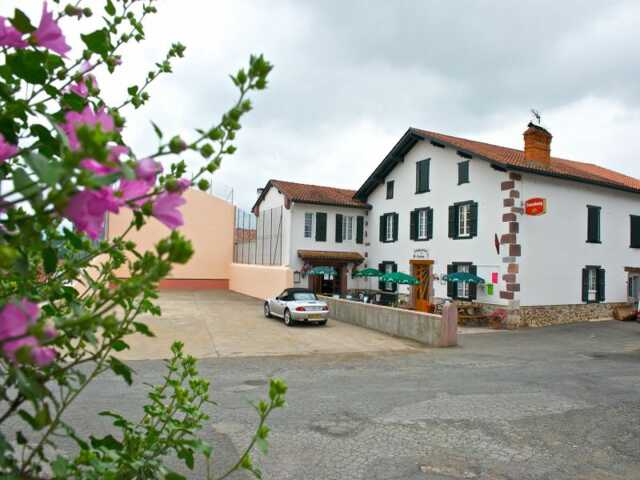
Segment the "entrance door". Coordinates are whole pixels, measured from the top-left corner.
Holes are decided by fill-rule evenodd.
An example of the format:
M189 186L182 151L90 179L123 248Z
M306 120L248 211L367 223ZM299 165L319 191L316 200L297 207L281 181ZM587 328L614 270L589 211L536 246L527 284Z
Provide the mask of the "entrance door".
M420 283L414 287L415 310L427 312L430 306L430 296L431 268L432 261L411 261L412 269L412 275L418 279Z

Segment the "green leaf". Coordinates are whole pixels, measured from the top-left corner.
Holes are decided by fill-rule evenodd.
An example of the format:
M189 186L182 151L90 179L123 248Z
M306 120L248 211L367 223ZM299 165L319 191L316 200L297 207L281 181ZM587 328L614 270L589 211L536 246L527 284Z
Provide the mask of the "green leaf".
M43 264L45 273L50 274L56 271L58 260L57 252L53 247L48 247L43 250L42 254L43 258Z
M69 463L63 456L59 456L51 463L51 467L55 477L57 478L64 477L68 476Z
M155 335L149 328L146 324L139 322L133 322L133 325L137 332L149 337L155 337Z
M110 39L110 35L107 29L101 29L88 34L81 34L81 38L86 45L89 50L102 56L107 56L113 47L112 47Z
M162 139L163 137L163 133L156 123L155 124L152 120L151 123L153 127L155 132L159 139Z
M44 84L47 80L48 76L47 71L44 67L45 60L47 54L41 52L29 50L20 50L6 57L6 62L16 76L24 80L29 83L36 84Z
M79 249L83 249L84 246L82 238L74 232L69 229L65 227L63 230L64 235L74 248Z
M12 173L13 177L14 189L20 191L22 196L27 197L36 194L39 190L37 183L33 181L29 176L24 169L19 167L14 169Z
M183 476L175 472L170 472L165 475L165 480L186 480L186 477Z
M131 368L116 358L112 356L110 359L110 366L113 372L117 375L122 377L128 385L132 385L132 372Z
M261 452L265 455L268 453L268 442L266 439L262 438L257 438L256 441L256 445Z
M133 86L128 87L127 92L131 95L133 96L137 94L138 90L138 87L135 85L131 85Z
M179 451L177 457L183 460L184 460L185 465L191 470L193 470L194 464L194 457L193 452L191 449L185 448Z
M122 449L122 443L109 434L101 438L97 438L92 436L90 437L91 447L98 449L102 449L113 450L118 451Z
M115 340L111 345L111 346L114 350L119 352L129 348L129 345L125 342L121 340Z
M63 173L63 169L61 165L37 153L29 153L24 156L25 161L33 170L40 180L50 186L56 185Z
M115 6L111 0L107 0L107 2L104 8L107 14L111 16L114 16L116 12Z
M62 104L69 109L74 111L79 112L83 110L86 104L86 102L84 98L74 93L68 93L63 95L62 100Z
M19 31L23 33L32 33L37 29L31 24L30 20L25 13L20 10L16 8L14 11L14 18L10 19L10 23Z

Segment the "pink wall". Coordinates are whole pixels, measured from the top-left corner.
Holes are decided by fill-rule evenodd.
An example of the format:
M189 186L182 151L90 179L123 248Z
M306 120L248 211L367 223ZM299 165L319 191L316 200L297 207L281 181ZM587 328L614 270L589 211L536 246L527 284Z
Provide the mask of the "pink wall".
M229 288L234 291L257 298L264 299L277 295L285 289L293 286L293 271L289 268L285 266L271 266L253 265L232 263L230 268L231 272Z
M166 280L161 283L162 288L206 289L211 288L228 288L233 252L234 208L230 203L201 191L190 189L183 193L187 202L181 209L185 224L180 228L180 232L193 243L195 252L191 260L185 265L176 265ZM139 251L151 250L158 241L169 234L171 230L152 218L140 231L132 231L125 237L137 243ZM125 208L119 215L108 215L108 237L113 238L121 234L128 226L132 218L131 212ZM127 268L118 270L117 275L124 277L128 275Z

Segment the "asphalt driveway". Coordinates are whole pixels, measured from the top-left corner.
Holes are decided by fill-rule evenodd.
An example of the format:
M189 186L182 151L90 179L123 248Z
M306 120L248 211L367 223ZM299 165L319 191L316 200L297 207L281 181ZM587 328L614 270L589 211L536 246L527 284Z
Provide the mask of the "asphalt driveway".
M271 418L271 448L268 457L256 456L267 480L449 480L460 479L505 480L640 480L640 324L610 321L559 326L496 334L465 335L462 347L413 351L201 359L199 366L202 375L212 380L212 422L202 435L215 444L216 460L214 470L220 472L239 456L255 425L255 413L247 401L265 396L268 377L282 377L289 383L288 407ZM162 361L129 362L137 373L136 384L129 389L120 379L105 374L84 393L68 418L84 433L109 432L109 420L95 415L99 410L116 409L134 417L139 415L146 390L142 382L159 382L163 373ZM199 464L189 478L203 478L203 467ZM239 474L236 479L250 478Z
M131 349L121 352L121 358L128 360L157 359L167 358L170 354L170 345L176 340L184 341L187 352L198 358L217 357L289 355L337 353L353 353L391 351L411 351L424 349L421 345L355 326L330 320L326 326L304 325L289 328L279 319L274 318L268 319L263 316L262 301L226 290L194 292L168 291L162 292L160 301L162 317L141 317L156 335L156 339L137 335L130 338Z

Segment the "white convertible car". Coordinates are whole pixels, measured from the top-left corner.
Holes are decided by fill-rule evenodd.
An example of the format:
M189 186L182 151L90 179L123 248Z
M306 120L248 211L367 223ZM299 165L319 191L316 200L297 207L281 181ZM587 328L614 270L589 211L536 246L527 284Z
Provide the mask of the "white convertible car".
M264 307L264 315L268 318L272 316L276 316L282 318L287 326L293 326L296 322L317 323L324 326L327 322L329 311L328 305L324 302L318 299L314 292L305 288L288 288L276 297L265 300Z

